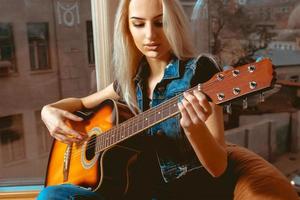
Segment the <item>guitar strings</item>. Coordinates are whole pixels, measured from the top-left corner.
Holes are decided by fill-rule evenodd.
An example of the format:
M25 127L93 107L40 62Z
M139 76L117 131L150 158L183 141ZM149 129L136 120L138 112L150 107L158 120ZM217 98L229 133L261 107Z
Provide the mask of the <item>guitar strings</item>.
M100 137L105 137L104 134L106 135L110 135L113 132L117 133L119 128L118 128L115 126L108 130L95 137L94 141L88 142L85 149L87 150L93 148L97 143L97 138ZM139 118L135 116L136 117L133 117L118 125L120 126L117 127L126 126L123 128L125 128L129 129L131 126L141 122L144 121L144 118ZM182 94L179 94L164 102L159 105L159 107L163 108L165 106L171 105L175 103L174 100L178 101L178 97L182 96ZM215 80L208 83L207 84L203 83L202 86L203 90L207 90L213 86L215 82L220 82L219 80ZM146 110L148 111L143 112L144 115L148 115L152 114L157 113L156 107L153 107L153 108ZM75 154L73 154L75 157L82 152L82 148L78 149L73 149L78 151L73 153ZM99 152L100 152L116 144L113 144L99 150ZM192 88L190 88L185 92L191 92L189 91L194 90L198 87L196 86ZM229 76L232 78L226 79L227 81L237 78L235 77ZM138 133L132 133L129 137L133 136L134 135ZM134 119L138 119L137 121Z
M128 125L127 128L129 129L132 125L140 122L144 120L143 119L141 120L135 121L137 120L130 118L133 120L127 120L126 123ZM118 133L118 130L121 128L114 128L102 133L99 137L104 137L103 133L104 134L108 135L112 132L114 132ZM93 145L97 143L97 139L92 139L94 140L89 143L87 143L86 148L87 150L95 147ZM79 154L82 152L82 147L81 149L77 149L77 152L74 152L74 155L75 157L80 155L76 155ZM165 105L169 104L173 104L174 103L170 99ZM110 145L106 147L99 151L100 152L107 148L108 148L113 145ZM151 113L156 112L156 111L154 108ZM134 133L130 135L132 136L136 134ZM177 95L176 97L180 96L181 95ZM119 127L123 124L122 122ZM176 98L172 99L172 100L176 99L177 100ZM98 137L99 136L95 137L98 138ZM187 91L189 91L188 89ZM138 117L137 119L139 119ZM125 137L124 139L126 139ZM97 151L96 153L98 153Z
M133 117L123 123L119 124L119 127L121 127L125 122L125 125L128 124L127 128L129 129L133 124L139 123L143 121L145 119L141 118L143 119L136 121L136 117ZM120 128L113 127L113 128L106 131L97 136L96 138L100 137L104 137L104 135L102 134L109 135L110 135L112 131L117 133ZM160 104L160 107L166 106L168 104L174 104L173 100L179 100L177 99L180 95L181 96L183 95L181 94L173 97L167 101ZM86 145L86 149L94 148L94 146L97 142L97 139L94 140ZM144 114L148 114L157 112L157 110L152 108L151 110L149 109L147 113L145 110ZM213 83L217 81L213 81L209 84L203 85L203 89L208 89L212 84ZM104 148L99 151L100 152L107 148L114 145L113 143L112 145L108 145L108 146ZM197 86L187 90L187 91L194 90ZM77 153L80 154L82 150L80 149L76 151L81 151ZM130 135L128 136L132 136L136 134L137 133L134 133ZM76 154L75 152L74 156ZM156 108L155 106L154 108ZM137 119L139 119L138 117ZM124 139L126 139L125 137ZM96 153L98 153L97 151Z

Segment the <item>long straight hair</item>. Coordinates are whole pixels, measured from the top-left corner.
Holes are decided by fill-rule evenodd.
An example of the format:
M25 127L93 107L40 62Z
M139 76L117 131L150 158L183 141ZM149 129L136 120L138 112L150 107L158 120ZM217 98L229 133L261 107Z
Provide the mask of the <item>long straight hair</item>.
M129 6L130 0L121 0L116 15L114 29L114 39L113 62L115 69L115 76L121 88L122 94L125 101L132 110L139 110L137 105L136 92L134 81L134 78L137 72L138 67L143 55L136 47L129 29ZM161 0L163 8L163 26L164 32L169 43L173 54L179 59L184 60L195 56L195 49L192 44L191 37L192 39L192 33L189 26L189 22L179 1L177 0Z

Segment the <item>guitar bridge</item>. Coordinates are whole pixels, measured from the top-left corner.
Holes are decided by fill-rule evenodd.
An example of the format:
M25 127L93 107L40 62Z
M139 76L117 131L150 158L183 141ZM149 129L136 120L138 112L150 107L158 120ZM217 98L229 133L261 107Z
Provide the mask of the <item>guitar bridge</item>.
M63 172L64 181L65 183L68 179L69 170L70 164L70 157L72 148L73 147L69 144L66 149L65 154L64 152L64 157Z

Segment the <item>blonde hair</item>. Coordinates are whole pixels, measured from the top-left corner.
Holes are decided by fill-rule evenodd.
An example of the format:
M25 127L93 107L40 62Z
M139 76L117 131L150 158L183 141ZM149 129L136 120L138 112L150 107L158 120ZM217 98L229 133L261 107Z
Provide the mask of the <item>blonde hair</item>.
M135 45L129 29L128 19L129 11L129 6L130 0L121 0L116 15L114 27L114 44L113 59L116 79L120 85L123 97L126 102L132 110L139 110L137 104L134 80L138 67L143 55L137 48ZM178 59L185 60L195 56L195 50L191 42L192 34L188 26L189 22L179 1L177 0L162 0L163 8L163 27L164 31L172 50L172 52Z

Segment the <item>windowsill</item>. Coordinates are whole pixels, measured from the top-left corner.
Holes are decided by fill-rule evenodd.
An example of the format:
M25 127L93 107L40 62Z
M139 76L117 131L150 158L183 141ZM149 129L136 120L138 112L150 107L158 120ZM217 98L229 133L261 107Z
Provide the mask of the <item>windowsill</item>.
M30 72L31 75L45 74L48 73L52 73L55 71L52 69L46 69L44 70L35 70Z
M0 199L5 200L12 200L14 199L31 200L35 199L43 187L42 185L34 185L32 186L16 186L0 187Z
M18 77L19 75L19 73L17 72L10 72L6 74L0 74L0 80L1 78L5 78Z

